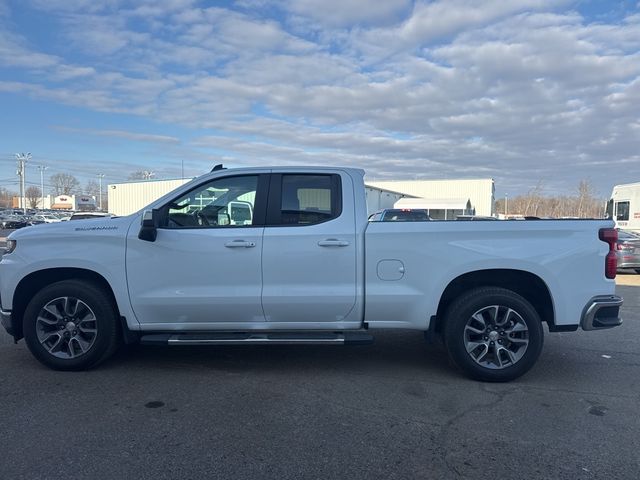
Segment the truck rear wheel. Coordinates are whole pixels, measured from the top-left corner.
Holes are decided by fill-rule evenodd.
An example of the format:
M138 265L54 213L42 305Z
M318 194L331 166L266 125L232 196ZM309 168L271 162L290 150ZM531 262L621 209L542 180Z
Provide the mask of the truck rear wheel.
M452 303L445 316L444 339L450 358L471 379L492 382L504 382L512 380L524 374L534 365L542 350L544 333L539 315L528 301L514 292L503 288L490 287L472 289Z
M110 297L101 289L92 283L76 280L65 280L45 287L35 295L26 308L23 320L23 329L26 343L34 356L44 365L57 370L83 370L94 366L110 357L116 350L120 340L117 312Z

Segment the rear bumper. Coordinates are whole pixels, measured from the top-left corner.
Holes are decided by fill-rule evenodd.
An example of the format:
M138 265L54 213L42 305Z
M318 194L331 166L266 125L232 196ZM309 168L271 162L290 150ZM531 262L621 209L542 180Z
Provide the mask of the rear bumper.
M580 325L583 330L595 330L611 328L618 326L622 324L622 320L619 315L619 310L623 303L622 297L615 295L608 295L606 296L599 296L593 297L585 307L583 311Z

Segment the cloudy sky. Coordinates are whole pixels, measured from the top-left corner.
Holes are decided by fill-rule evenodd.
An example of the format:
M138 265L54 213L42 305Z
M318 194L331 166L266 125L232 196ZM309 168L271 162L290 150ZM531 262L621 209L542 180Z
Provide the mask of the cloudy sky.
M640 180L640 5L639 1L559 0L294 0L199 1L195 0L0 0L0 185L17 191L14 152L31 152L34 158L27 170L27 181L39 184L38 164L49 167L45 174L72 173L85 183L103 172L106 184L124 181L132 171L147 169L164 179L198 175L220 162L230 166L299 164L356 166L367 169L369 179L495 178L497 196L521 194L541 182L547 194L572 193L581 179L590 179L601 196L608 196L614 184Z

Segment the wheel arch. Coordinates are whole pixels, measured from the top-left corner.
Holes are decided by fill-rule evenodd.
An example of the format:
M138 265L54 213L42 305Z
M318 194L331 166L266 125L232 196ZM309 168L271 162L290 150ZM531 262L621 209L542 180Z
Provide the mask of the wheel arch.
M523 297L534 307L541 319L547 323L550 331L560 330L556 326L553 299L546 283L538 276L530 272L514 269L486 269L465 273L452 280L445 289L440 299L437 309L435 331L441 334L446 311L454 300L465 292L478 287L501 287L512 291Z
M88 269L65 267L44 269L33 272L23 278L18 284L14 292L11 314L15 340L23 338L23 319L24 313L29 302L37 292L46 286L59 281L70 280L77 280L90 282L100 287L107 293L119 315L119 308L113 291L109 283L103 276L96 272Z

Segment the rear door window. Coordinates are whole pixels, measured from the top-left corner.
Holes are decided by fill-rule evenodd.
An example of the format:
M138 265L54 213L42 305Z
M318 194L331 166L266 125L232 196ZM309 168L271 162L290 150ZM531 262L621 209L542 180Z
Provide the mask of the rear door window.
M272 176L267 224L272 225L302 226L323 223L339 216L342 209L340 175L328 174L283 174Z

